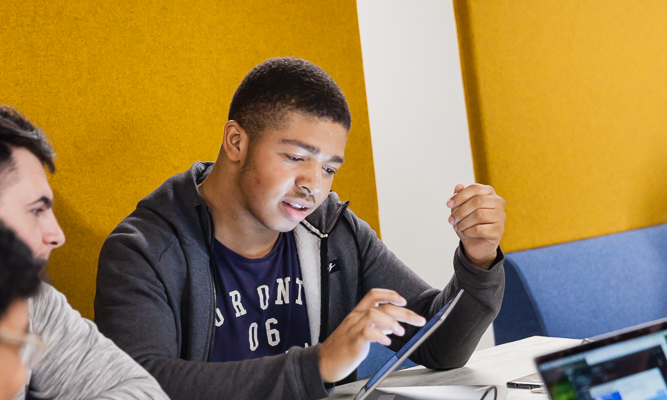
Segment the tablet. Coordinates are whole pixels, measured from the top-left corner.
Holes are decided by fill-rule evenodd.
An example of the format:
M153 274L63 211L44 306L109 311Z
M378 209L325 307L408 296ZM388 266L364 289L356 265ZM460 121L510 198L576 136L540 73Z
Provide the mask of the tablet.
M464 290L460 289L456 296L451 300L440 310L394 355L369 379L356 396L354 400L363 400L392 372L406 359L441 325L451 312L451 311L463 294Z

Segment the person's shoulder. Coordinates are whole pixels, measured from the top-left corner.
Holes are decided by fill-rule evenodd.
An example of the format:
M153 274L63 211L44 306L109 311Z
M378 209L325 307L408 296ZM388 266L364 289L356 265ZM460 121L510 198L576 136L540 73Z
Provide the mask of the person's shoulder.
M78 312L74 311L68 302L64 294L60 292L48 283L43 282L40 286L37 294L29 299L30 321L31 330L42 333L48 334L52 326L66 324L68 319L75 317L82 318ZM76 315L70 315L73 311Z
M155 190L138 203L136 209L120 222L105 241L105 245L110 244L138 245L158 251L167 247L176 239L198 241L202 239L201 221L207 218L207 207L205 202L198 192L197 183L209 173L213 163L196 162L189 170L169 178Z
M158 252L170 245L177 238L178 233L170 222L146 208L137 208L117 225L105 240L103 246L103 250L110 247L116 249L124 247L140 249L151 249Z
M64 295L52 286L46 282L42 282L40 286L36 295L32 296L29 300L29 305L32 307L38 307L46 304L47 305L56 302L67 301Z

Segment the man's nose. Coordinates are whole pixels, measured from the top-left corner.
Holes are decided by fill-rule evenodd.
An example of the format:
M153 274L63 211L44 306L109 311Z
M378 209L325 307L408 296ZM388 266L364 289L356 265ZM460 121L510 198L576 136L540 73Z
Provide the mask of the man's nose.
M52 211L51 210L49 217L46 222L42 232L43 236L43 241L45 245L53 246L53 248L57 248L61 246L65 243L65 237L64 233L58 223Z
M301 170L296 182L297 186L307 191L310 195L314 195L318 194L321 190L322 178L322 168L317 165L309 165Z

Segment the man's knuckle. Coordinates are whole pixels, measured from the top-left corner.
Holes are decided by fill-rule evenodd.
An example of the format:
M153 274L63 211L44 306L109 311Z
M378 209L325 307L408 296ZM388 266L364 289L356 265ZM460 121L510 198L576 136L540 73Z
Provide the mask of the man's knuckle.
M379 312L385 313L385 314L394 307L390 304L383 304L379 306L375 309Z
M478 236L482 234L482 226L478 225L476 225L468 229L468 234L474 236Z
M367 326L362 329L361 333L364 338L368 338L371 337L373 329L372 327Z

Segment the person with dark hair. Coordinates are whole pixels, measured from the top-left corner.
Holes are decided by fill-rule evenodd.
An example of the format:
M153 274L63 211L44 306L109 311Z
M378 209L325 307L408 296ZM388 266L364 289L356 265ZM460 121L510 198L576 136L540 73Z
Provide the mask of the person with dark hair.
M42 164L46 166L51 173L55 172L55 165L53 161L54 156L54 152L52 148L41 131L33 125L16 110L7 106L0 106L0 177L12 176L4 171L7 169L11 169L13 165L12 154L12 147L20 147L29 150Z
M146 399L165 399L166 397L155 380L131 358L100 333L92 322L85 319L67 303L66 297L48 284L42 283L35 296L30 298L27 304L30 312L30 331L49 337L49 347L41 364L32 370L26 390L20 390L15 399L22 399L29 395L39 398L78 399L91 398ZM0 106L0 221L13 230L28 247L35 258L44 262L49 258L50 252L64 244L65 238L53 212L53 195L43 166L54 172L53 151L42 132L17 111L7 106Z
M397 350L462 287L466 291L447 321L413 355L412 360L433 369L457 368L465 364L486 329L498 313L504 289L503 256L498 245L504 230L504 201L487 185L458 186L446 205L452 209L451 221L462 242L454 257L455 276L443 291L429 287L388 250L367 223L358 218L331 188L336 172L342 167L351 118L345 97L333 79L322 69L305 60L287 57L267 60L250 71L238 87L232 99L217 162L196 162L188 171L172 177L138 203L137 208L115 228L103 245L98 268L95 308L97 326L155 376L171 399L317 399L332 394L334 383L357 378L355 370L368 354L370 343L377 342Z
M33 258L30 249L9 229L0 222L0 400L11 400L26 381L27 369L31 369L37 366L46 349L46 342L38 335L29 333L29 323L28 298L36 294L40 284L40 274L44 264Z

